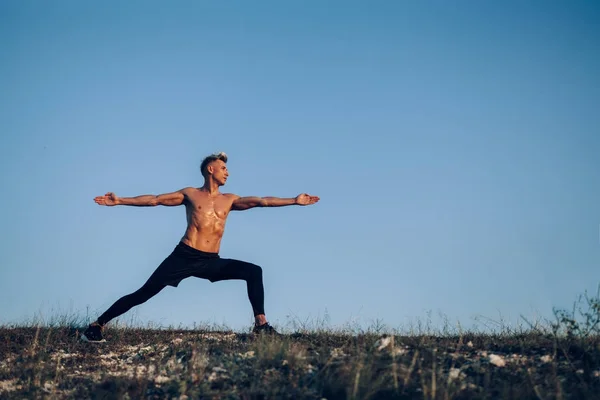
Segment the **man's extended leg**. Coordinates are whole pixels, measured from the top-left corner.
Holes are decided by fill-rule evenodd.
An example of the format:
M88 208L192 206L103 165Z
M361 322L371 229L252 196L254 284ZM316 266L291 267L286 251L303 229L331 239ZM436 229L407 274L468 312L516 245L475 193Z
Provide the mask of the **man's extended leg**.
M141 288L134 292L119 299L93 323L89 326L83 334L82 339L89 341L102 341L103 339L101 331L102 331L103 326L111 320L123 314L128 311L133 307L143 303L161 291L166 285L148 282L141 287Z
M102 341L102 336L101 331L103 326L111 320L126 312L135 306L143 303L161 291L164 287L169 286L177 287L182 280L194 275L198 270L203 268L210 259L218 259L217 253L206 253L192 248L180 242L173 251L156 269L141 288L134 292L119 299L105 312L100 316L96 322L92 323L84 333L82 339L93 341Z
M102 327L111 320L123 314L128 311L133 307L142 304L160 292L166 285L151 283L146 283L138 290L117 300L112 306L99 317L97 321Z

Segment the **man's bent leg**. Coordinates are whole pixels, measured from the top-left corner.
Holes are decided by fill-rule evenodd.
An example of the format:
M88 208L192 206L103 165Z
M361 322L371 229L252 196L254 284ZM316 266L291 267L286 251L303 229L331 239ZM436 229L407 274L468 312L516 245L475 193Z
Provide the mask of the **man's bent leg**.
M166 285L154 283L146 283L141 288L134 292L119 299L106 311L97 319L97 323L101 326L103 326L111 320L123 314L128 311L133 307L145 302L160 292Z
M257 323L261 324L266 323L264 308L264 290L262 268L254 264L242 261L227 259L219 259L215 273L208 278L213 282L224 280L240 279L247 281L247 292Z

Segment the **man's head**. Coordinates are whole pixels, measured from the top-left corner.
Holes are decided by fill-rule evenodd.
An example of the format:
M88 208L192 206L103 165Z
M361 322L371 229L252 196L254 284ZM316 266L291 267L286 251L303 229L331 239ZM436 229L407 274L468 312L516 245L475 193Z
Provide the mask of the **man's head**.
M212 177L215 182L220 186L224 185L226 181L229 174L226 165L228 157L224 152L218 152L220 153L215 153L208 156L202 161L200 168L202 174L206 180Z

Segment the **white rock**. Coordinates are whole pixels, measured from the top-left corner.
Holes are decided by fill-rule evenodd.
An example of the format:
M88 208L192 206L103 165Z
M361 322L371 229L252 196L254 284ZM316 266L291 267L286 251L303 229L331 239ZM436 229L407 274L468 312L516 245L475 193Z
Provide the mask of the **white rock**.
M239 356L244 359L248 359L256 357L255 356L255 352L253 351L248 351L245 353L239 353Z
M455 380L463 377L464 375L459 368L451 368L448 376L449 377L449 381Z
M160 383L165 383L171 380L171 378L161 375L156 376L154 380L156 384L157 383L162 384Z
M409 351L404 348L395 348L393 352L394 355L397 356L406 354Z
M548 355L545 355L540 358L543 363L548 363L552 361L552 356Z
M388 337L384 337L378 340L375 344L375 347L376 345L378 351L380 351L384 349L389 346L392 342L392 339L389 335Z
M16 385L17 379L11 379L9 380L0 380L0 393L5 391L8 392L14 391L21 388L21 385Z
M492 364L498 367L504 367L506 364L505 360L500 356L494 354L490 354L489 359L491 364Z
M341 348L332 348L330 352L330 356L333 358L338 358L345 357L346 355Z

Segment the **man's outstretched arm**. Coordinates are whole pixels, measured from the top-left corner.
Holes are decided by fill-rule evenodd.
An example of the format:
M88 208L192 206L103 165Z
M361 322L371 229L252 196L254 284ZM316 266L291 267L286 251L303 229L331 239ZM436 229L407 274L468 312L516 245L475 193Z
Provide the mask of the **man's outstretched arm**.
M110 206L121 205L144 207L156 206L160 205L167 206L177 206L183 204L185 198L184 191L185 189L175 192L158 195L144 195L133 197L119 197L110 191L103 196L98 196L94 198L95 202L100 205Z
M256 207L277 207L293 205L300 205L304 206L314 204L321 199L317 196L312 196L308 194L301 194L294 198L263 197L257 197L253 196L247 197L236 197L232 205L232 210L245 210Z

